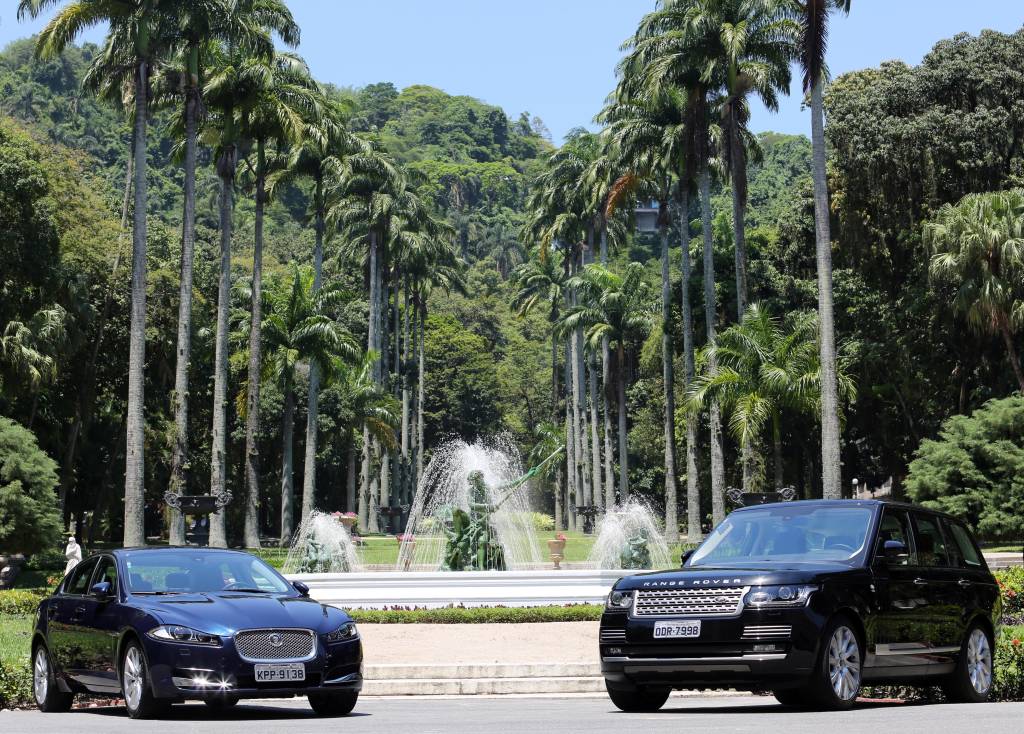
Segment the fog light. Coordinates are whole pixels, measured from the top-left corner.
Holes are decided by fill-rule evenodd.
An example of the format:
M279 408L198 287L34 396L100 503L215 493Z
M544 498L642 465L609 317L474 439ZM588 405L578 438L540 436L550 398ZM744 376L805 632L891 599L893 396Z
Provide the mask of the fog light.
M753 644L753 652L772 652L778 649L776 644L765 644Z

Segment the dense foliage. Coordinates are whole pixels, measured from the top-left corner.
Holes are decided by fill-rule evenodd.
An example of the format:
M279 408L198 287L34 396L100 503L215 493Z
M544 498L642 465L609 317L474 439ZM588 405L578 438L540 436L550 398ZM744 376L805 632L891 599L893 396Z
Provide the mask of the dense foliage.
M1008 398L989 401L968 416L955 416L943 422L937 438L924 440L910 465L906 483L907 493L911 499L964 518L985 537L1018 540L1024 533L1024 397L1017 395Z
M61 527L55 491L57 484L57 464L40 450L32 434L21 426L6 418L0 417L0 548L8 552L30 554L59 543Z

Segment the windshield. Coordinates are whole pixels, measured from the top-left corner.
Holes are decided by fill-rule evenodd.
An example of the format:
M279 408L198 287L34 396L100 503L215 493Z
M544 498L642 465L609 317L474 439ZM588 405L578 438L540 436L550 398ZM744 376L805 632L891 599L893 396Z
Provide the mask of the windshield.
M739 511L730 515L714 530L689 559L687 566L741 565L766 561L797 563L825 561L849 561L860 553L866 543L873 511L865 507L777 505L762 508Z
M232 591L255 593L284 593L295 591L276 571L259 559L242 553L210 552L147 552L129 555L125 562L129 589L134 594L163 594Z

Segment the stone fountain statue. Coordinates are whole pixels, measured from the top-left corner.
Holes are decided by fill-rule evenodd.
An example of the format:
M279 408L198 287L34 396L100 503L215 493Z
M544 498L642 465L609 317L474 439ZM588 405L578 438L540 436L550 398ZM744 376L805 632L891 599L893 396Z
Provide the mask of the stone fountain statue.
M494 539L495 532L491 520L492 514L500 507L500 503L492 504L487 502L487 490L482 471L472 471L467 478L470 488L469 513L457 507L451 510L450 528L445 528L447 543L444 559L444 569L451 571L482 570L506 570L503 548Z

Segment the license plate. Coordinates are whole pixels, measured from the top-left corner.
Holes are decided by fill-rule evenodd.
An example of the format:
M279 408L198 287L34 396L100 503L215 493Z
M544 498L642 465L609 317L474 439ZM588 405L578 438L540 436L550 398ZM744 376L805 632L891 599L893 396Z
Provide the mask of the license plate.
M701 630L701 620L689 620L691 621L669 622L655 622L654 626L653 635L655 639L669 638L695 638L700 636Z
M299 682L304 681L306 676L305 665L301 663L295 664L259 664L255 665L255 679L257 683Z

